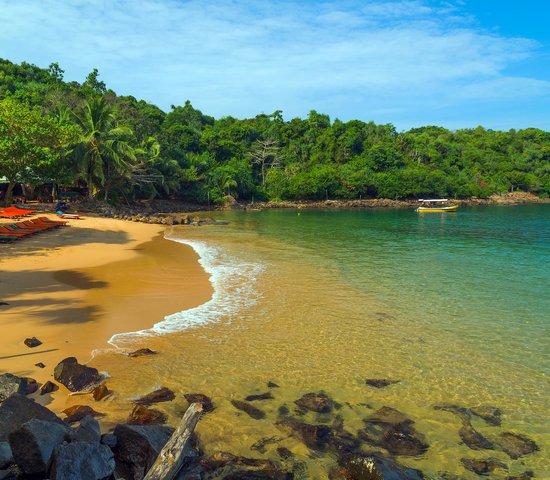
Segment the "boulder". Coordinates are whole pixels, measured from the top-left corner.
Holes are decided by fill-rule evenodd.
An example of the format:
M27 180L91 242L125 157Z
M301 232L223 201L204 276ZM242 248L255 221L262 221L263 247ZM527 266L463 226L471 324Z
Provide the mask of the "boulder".
M393 460L384 457L378 453L369 453L365 454L356 454L343 456L339 460L339 465L343 468L339 472L344 476L336 478L344 478L348 480L354 479L377 480L423 480L424 476L421 471L404 466Z
M47 381L41 386L40 391L40 395L43 395L51 393L58 390L59 388L57 385L50 381Z
M54 369L54 376L55 380L64 385L69 391L76 392L89 388L100 383L102 379L97 369L89 367L79 364L75 357L68 357L60 362Z
M117 442L117 437L112 433L108 433L101 436L101 443L107 446L112 449L116 448Z
M113 452L106 446L99 443L71 442L73 443L62 445L56 448L53 458L52 466L49 478L52 480L101 480L109 478L113 473L115 469L115 462Z
M538 445L531 439L524 435L509 432L505 432L498 435L495 439L495 444L499 446L510 458L517 459L524 455L532 453L539 450Z
M383 388L393 384L399 383L400 381L399 380L381 379L366 379L365 382L368 385L377 388Z
M492 450L495 448L494 443L475 430L469 422L464 424L459 431L459 435L463 442L470 448L476 450L488 449Z
M265 412L255 407L251 404L247 402L238 400L231 400L232 405L236 408L248 414L252 418L257 420L264 419L266 416Z
M133 401L136 405L143 405L145 406L157 403L170 401L174 400L175 396L174 392L166 387L163 387Z
M8 442L0 442L0 469L3 469L7 467L13 463L13 455L10 446Z
M5 400L12 395L17 394L25 395L27 392L27 379L18 377L9 373L4 374L0 375L0 404Z
M502 462L498 459L490 457L485 459L462 458L461 461L465 468L470 471L478 475L489 475L498 468L502 469L507 470L507 466Z
M105 398L110 395L111 392L109 390L105 384L102 384L98 386L92 391L92 395L95 401L99 401Z
M299 399L294 402L298 406L303 409L313 411L319 413L330 413L334 407L334 403L331 398L327 396L323 391L318 393L308 393L304 395Z
M255 394L247 396L245 399L247 401L267 400L274 399L273 394L272 396L271 392L265 392L267 393L259 394Z
M130 479L143 478L143 476L151 467L162 449L172 434L174 430L166 426L154 425L117 425L114 432L116 438L117 444L114 450L118 473L125 478Z
M89 443L100 443L101 437L100 426L98 421L91 416L85 416L80 422L79 426L74 429L71 433L71 441L75 441Z
M313 450L322 451L327 450L329 445L333 438L333 433L330 427L323 425L308 424L291 418L285 418L277 422L276 425L283 430L288 432L292 436L300 440L309 448Z
M9 442L15 462L24 473L29 475L46 473L53 453L56 447L62 444L68 432L67 427L58 423L35 419L31 419L20 427L9 434Z
M66 423L73 423L77 422L81 420L86 416L99 417L106 415L96 411L92 408L88 406L84 405L75 405L77 406L72 406L62 411L67 417L65 420Z
M24 344L28 347L30 348L34 348L38 346L42 345L42 342L35 337L30 337L32 338L27 338L24 340Z
M214 406L211 399L208 396L201 393L192 393L188 394L184 394L184 398L190 403L201 403L203 407L203 413L207 413L213 411L215 407Z
M39 386L39 385L35 379L28 377L24 377L27 382L27 386L25 394L30 395L34 393L38 390Z
M10 433L19 428L25 423L32 419L38 419L56 423L63 424L62 420L58 418L55 414L45 407L22 395L15 394L9 397L0 405L0 441L6 441Z
M127 421L128 424L138 425L159 424L164 424L167 420L167 415L159 410L149 408L141 406L135 406L128 418Z
M502 412L497 407L491 406L479 406L477 407L470 408L470 412L475 415L483 419L487 423L491 425L497 426L501 426L501 416Z

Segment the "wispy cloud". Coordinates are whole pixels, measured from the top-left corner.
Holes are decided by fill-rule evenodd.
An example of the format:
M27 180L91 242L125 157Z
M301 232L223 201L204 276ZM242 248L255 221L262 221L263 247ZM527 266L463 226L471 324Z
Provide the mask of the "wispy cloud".
M536 42L523 38L506 38L478 29L458 2L438 2L423 0L314 2L310 1L158 0L29 0L22 2L0 0L0 55L15 61L27 60L43 67L56 60L66 70L66 79L82 81L91 68L98 67L103 80L116 91L152 101L164 108L189 100L209 114L243 116L282 109L287 117L306 114L314 108L344 119L357 118L399 122L400 115L409 118L419 108L458 107L465 102L505 101L509 97L550 96L550 82L507 73L511 66L530 58L538 48Z

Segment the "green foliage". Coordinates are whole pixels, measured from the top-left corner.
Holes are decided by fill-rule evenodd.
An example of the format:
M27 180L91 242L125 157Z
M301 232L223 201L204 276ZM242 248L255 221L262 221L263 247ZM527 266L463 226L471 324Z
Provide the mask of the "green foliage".
M63 69L54 62L46 70L27 63L16 64L0 59L0 101L16 102L4 107L15 119L14 105L23 105L22 116L17 121L24 125L25 135L8 141L1 137L4 158L0 176L7 176L8 163L19 157L17 173L9 176L23 182L53 180L64 185L80 181L88 185L90 193L129 198L177 197L200 202L221 202L228 193L242 200L353 198L377 197L412 198L427 196L480 197L520 190L550 196L550 133L534 128L504 132L478 128L452 131L436 126L428 126L398 133L392 124L383 125L355 120L343 122L312 110L305 119L284 120L281 111L241 120L230 116L217 119L204 114L188 101L182 106L173 106L167 114L154 105L130 96L118 96L99 80L99 71L94 68L82 84L63 81ZM39 131L50 131L50 140L59 139L46 147ZM80 133L77 141L66 141L75 131ZM26 154L10 152L35 152Z

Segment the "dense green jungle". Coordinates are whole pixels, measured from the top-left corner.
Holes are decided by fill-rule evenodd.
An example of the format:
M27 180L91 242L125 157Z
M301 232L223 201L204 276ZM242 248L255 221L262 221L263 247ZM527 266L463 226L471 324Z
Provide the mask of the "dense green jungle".
M63 190L80 189L84 195L116 204L151 198L173 198L200 203L222 203L227 194L244 201L382 198L401 199L428 196L446 196L454 198L480 197L520 190L544 197L550 195L550 133L536 128L502 131L486 129L481 126L453 131L437 126L427 126L400 132L392 125L356 120L342 121L312 110L306 118L283 119L283 111L257 114L254 118L239 119L228 116L217 119L203 113L188 101L181 105L173 105L168 113L151 103L128 96L120 96L106 86L95 68L81 83L64 81L64 70L55 62L46 69L24 62L19 65L0 58L0 182L4 182L3 198L10 199L16 184L23 184L38 197L52 187Z

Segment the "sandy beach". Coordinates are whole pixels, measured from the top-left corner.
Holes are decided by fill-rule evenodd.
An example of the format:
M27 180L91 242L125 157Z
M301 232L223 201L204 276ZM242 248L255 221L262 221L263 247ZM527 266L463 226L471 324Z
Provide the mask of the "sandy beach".
M69 220L69 226L42 233L7 245L0 245L0 300L9 304L0 306L0 373L8 372L21 376L29 376L41 383L52 379L53 368L63 358L74 355L82 363L89 361L95 349L113 348L106 342L116 333L136 331L149 328L169 314L191 308L207 301L213 292L207 275L199 264L197 255L190 247L163 239L163 226L101 218L87 217L80 220ZM32 349L23 344L25 338L36 336L44 344ZM34 365L40 362L45 363L45 369ZM54 397L65 396L61 393Z

